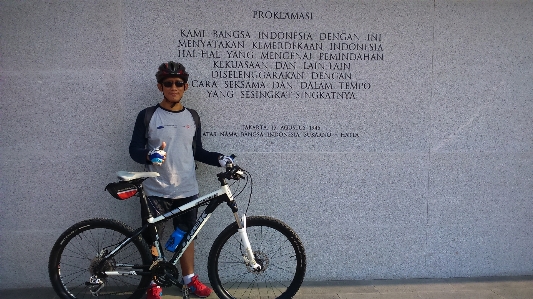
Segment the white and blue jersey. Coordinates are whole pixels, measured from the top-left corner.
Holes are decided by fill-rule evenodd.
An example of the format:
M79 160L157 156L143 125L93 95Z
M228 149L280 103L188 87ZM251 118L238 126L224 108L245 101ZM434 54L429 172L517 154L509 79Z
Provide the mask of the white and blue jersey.
M158 105L151 118L147 130L144 120L146 109L140 112L136 121L129 149L130 155L135 162L145 164L148 171L158 172L161 176L154 178L150 178L144 181L144 189L147 195L175 199L190 197L199 194L195 168L195 160L214 166L220 166L218 160L221 154L204 150L201 143L201 126L199 120L195 122L193 115L197 112L187 108L180 111L170 111L163 108ZM153 165L146 159L148 151L161 146L162 142L166 142L165 150L167 154L165 162L160 166Z

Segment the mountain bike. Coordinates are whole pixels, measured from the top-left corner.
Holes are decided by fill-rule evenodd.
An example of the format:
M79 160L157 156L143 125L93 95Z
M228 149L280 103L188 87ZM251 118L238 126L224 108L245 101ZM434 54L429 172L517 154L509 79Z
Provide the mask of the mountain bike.
M226 203L234 215L235 221L224 229L213 242L207 262L209 280L214 291L220 299L265 298L291 298L297 293L304 279L306 267L306 258L304 248L298 236L288 225L277 219L265 216L241 216L235 200L245 188L240 186L238 194L233 195L230 187L238 181L245 182L245 187L250 183L248 206L252 195L252 181L250 173L230 162L223 173L216 174L221 188L162 215L154 215L148 206L148 200L141 183L147 178L159 176L157 172L117 172L119 182L109 184L106 188L114 197L122 200L136 196L140 198L141 206L147 213L147 224L134 230L122 222L110 219L89 219L73 225L62 234L55 243L50 255L48 269L52 286L61 299L97 297L140 299L149 287L152 280L162 287L176 286L183 289L183 298L188 298L188 289L181 281L177 264L181 256L213 213L222 203ZM170 258L165 258L165 251L158 234L156 224L173 218L189 210L201 206L206 207L198 217L194 226L183 238ZM149 246L141 234L150 229L155 242ZM157 249L157 255L152 255L151 247Z

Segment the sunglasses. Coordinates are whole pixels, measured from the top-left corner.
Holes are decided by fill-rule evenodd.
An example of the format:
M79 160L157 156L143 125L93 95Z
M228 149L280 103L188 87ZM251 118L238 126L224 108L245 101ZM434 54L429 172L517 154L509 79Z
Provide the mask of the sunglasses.
M179 87L183 87L185 84L185 82L179 81L168 81L160 83L165 87L170 88L174 85L179 88Z

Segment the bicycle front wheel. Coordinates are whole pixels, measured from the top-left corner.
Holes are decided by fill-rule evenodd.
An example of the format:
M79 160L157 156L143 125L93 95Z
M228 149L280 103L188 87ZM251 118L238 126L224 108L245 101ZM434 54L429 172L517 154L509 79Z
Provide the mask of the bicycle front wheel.
M230 225L222 231L215 241L211 249L208 260L208 272L211 285L220 299L272 298L287 299L293 297L299 289L303 281L306 267L306 259L303 245L295 232L288 226L279 220L264 216L253 216L247 218L247 225L246 229L256 262L261 265L261 270L254 270L246 262L247 258L244 245L243 246L236 222Z
M104 262L102 257L109 253L133 234L131 229L121 222L108 219L91 219L75 224L64 232L56 242L50 255L48 270L52 285L59 297L64 299L79 298L91 298L95 297L114 299L122 298L135 299L141 298L149 286L151 279L149 275L137 275L142 269L151 264L151 256L145 241L140 236L134 239L117 253L114 257ZM110 275L101 275L104 271Z

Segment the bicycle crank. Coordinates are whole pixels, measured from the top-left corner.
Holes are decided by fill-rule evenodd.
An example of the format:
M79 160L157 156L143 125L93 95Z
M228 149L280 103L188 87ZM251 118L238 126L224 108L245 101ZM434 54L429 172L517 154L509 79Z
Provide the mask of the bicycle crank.
M169 287L173 285L179 285L178 276L179 278L179 271L176 266L168 262L164 261L157 261L150 269L152 273L155 278L154 280L159 286L164 287Z
M185 284L183 284L182 289L183 299L190 299L189 294L190 294L189 287Z

